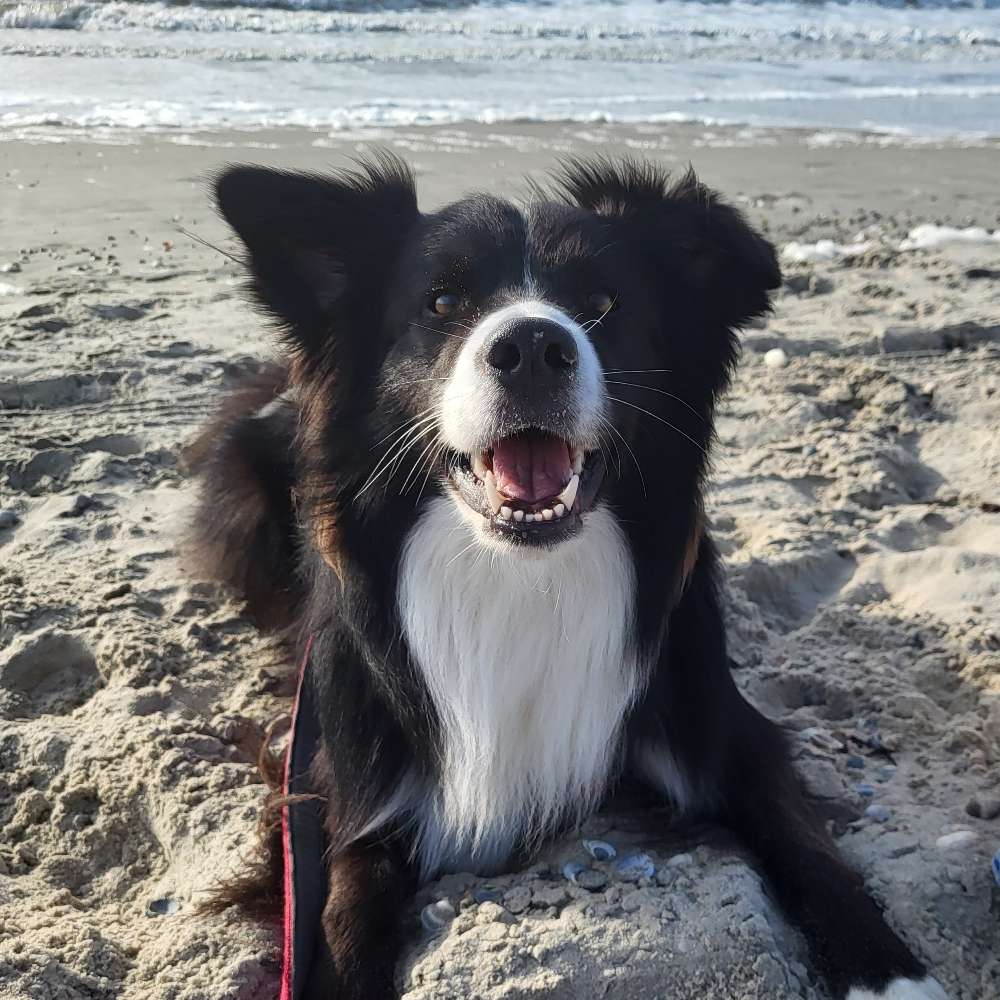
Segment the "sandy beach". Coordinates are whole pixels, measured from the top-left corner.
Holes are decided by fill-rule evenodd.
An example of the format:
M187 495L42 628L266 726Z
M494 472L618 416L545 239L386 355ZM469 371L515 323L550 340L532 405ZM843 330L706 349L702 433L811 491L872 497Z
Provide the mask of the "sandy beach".
M663 126L509 124L339 133L295 130L92 137L98 141L0 141L0 999L24 1000L273 1000L278 977L277 927L239 916L202 917L196 905L250 853L263 789L250 756L264 725L289 707L289 669L225 594L188 576L177 548L191 496L180 453L225 388L275 349L264 321L244 301L234 245L210 206L207 179L227 161L322 169L379 142L411 160L426 208L480 187L517 198L561 156L629 153L696 170L743 208L782 250L786 279L769 320L745 332L743 365L720 414L710 524L727 561L733 667L749 698L786 727L809 790L896 927L957 1000L1000 996L1000 890L989 868L1000 839L1000 141L940 143L847 132ZM408 1000L828 998L795 931L782 919L745 854L723 832L620 811L601 816L547 851L529 871L488 880L456 875L426 888L415 902L399 986ZM563 864L584 858L583 835L651 855L656 875L631 882L603 863L607 883L589 891L564 879ZM437 933L420 926L419 906L447 898L458 915Z

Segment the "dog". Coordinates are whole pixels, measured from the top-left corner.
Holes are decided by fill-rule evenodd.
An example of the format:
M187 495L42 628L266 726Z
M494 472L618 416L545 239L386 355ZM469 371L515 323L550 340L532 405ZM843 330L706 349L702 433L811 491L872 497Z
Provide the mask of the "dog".
M195 448L200 491L194 539L208 573L238 590L255 621L309 647L322 736L311 773L323 800L329 893L318 932L321 954L307 992L310 997L390 1000L403 908L414 888L444 873L505 871L592 813L623 780L635 780L681 814L725 823L747 844L835 997L857 1000L942 1000L946 993L888 924L803 798L780 731L743 698L730 675L719 587L720 562L702 511L715 408L735 369L739 329L768 311L781 274L772 245L690 171L674 181L657 166L628 160L570 161L522 207L488 194L471 195L430 214L419 211L413 177L404 162L382 152L329 176L236 165L216 180L217 207L243 244L251 293L279 327L283 359L229 399Z

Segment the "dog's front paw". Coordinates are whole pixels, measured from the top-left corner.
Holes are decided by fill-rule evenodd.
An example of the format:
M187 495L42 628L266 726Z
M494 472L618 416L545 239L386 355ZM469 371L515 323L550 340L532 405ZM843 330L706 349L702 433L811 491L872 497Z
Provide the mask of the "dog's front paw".
M883 990L873 990L866 988L852 988L848 994L846 1000L949 1000L947 993L937 981L929 976L919 980L904 978L896 978Z

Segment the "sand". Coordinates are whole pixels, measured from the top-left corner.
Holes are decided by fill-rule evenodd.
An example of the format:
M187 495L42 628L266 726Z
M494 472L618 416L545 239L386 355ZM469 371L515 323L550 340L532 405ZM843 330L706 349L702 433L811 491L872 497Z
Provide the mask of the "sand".
M251 846L262 787L247 753L264 722L288 707L284 668L227 596L186 576L176 546L191 491L178 466L179 451L227 384L273 349L267 330L242 299L235 265L177 231L182 226L231 247L208 203L204 178L228 159L320 168L356 150L362 137L291 132L36 145L0 143L0 937L0 998L220 1000L275 997L277 928L240 917L204 918L195 909L217 878L237 871ZM789 264L773 318L746 333L742 372L721 410L710 519L728 564L733 666L749 697L787 728L812 793L893 922L957 999L980 1000L1000 994L1000 905L989 864L1000 838L1000 620L1000 242L974 239L903 251L899 246L920 223L998 228L997 145L910 145L850 134L523 126L394 132L391 145L415 162L428 205L479 185L516 195L559 154L632 151L695 167L750 212L778 244L803 243L816 261ZM600 863L608 884L592 892L563 878L564 862L587 859L577 834L552 847L531 870L489 881L456 875L426 889L414 904L400 982L407 998L826 998L795 931L786 926L739 846L718 829L673 829L668 814L641 818L622 810L593 820L585 833L651 857L656 875L631 883ZM421 905L447 898L458 916L434 935L415 919Z

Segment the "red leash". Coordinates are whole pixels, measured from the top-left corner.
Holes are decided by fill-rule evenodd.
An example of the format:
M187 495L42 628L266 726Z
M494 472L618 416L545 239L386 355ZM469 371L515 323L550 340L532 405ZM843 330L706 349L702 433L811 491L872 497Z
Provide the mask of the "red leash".
M286 804L282 810L283 885L284 895L280 1000L302 1000L314 956L315 942L327 890L323 861L323 836L322 815L317 800L306 800ZM310 635L301 666L293 708L288 748L286 753L283 791L285 795L309 794L309 768L319 737L319 727L312 686L306 677L314 638Z

